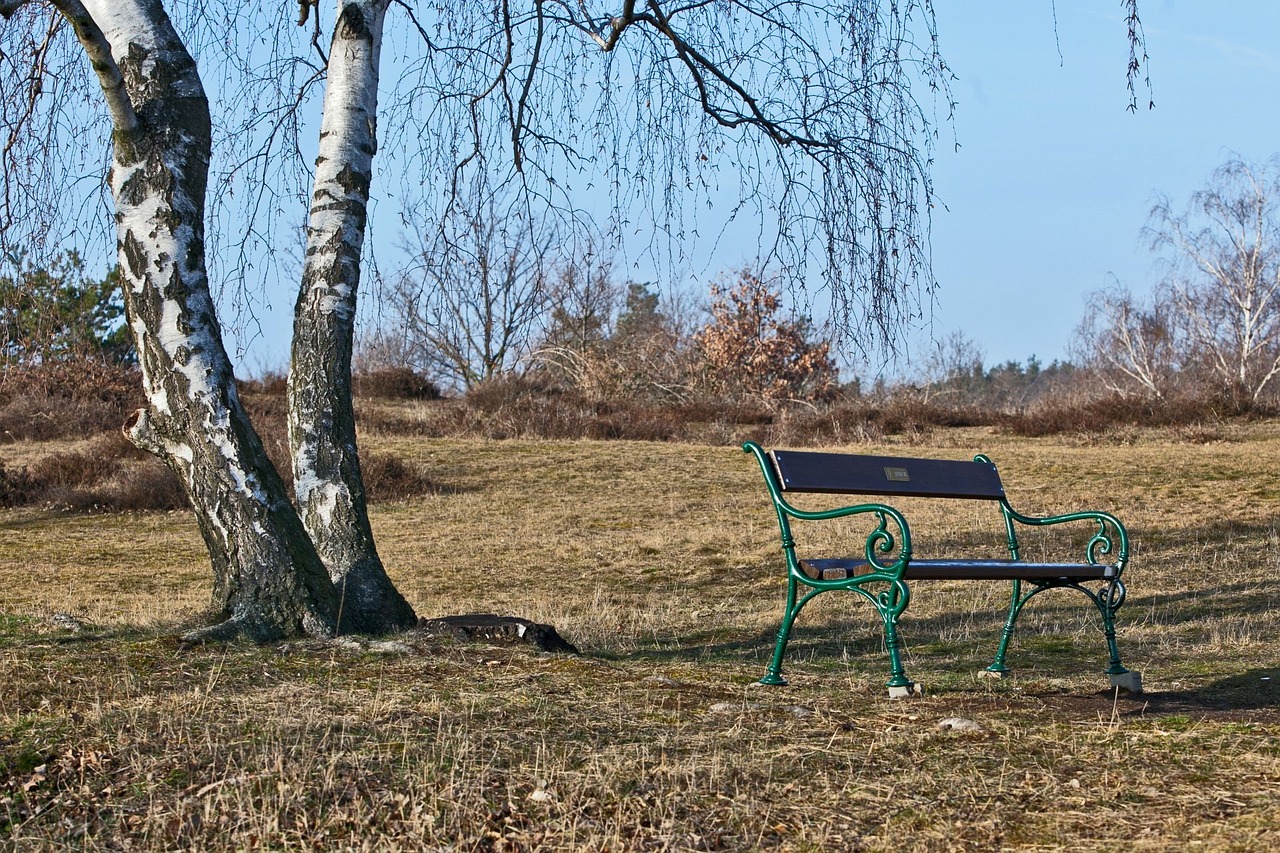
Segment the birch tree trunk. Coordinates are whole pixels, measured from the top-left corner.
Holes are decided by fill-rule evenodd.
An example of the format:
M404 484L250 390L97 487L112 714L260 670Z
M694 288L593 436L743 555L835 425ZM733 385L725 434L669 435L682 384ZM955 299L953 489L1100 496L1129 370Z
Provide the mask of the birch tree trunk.
M326 571L240 403L208 287L203 220L211 140L209 105L194 63L158 0L53 0L72 25L100 80L113 123L113 164L110 177L127 319L137 345L147 402L126 427L128 435L139 446L156 454L179 476L190 498L214 568L213 627L193 633L192 639L224 639L242 635L261 641L298 634L328 635L334 632L338 599Z
M377 93L381 39L388 0L341 0L331 45L302 281L296 306L289 387L289 432L299 513L338 591L340 632L378 633L408 627L416 622L415 613L388 578L374 544L359 463L351 387L351 367L357 295L376 136Z

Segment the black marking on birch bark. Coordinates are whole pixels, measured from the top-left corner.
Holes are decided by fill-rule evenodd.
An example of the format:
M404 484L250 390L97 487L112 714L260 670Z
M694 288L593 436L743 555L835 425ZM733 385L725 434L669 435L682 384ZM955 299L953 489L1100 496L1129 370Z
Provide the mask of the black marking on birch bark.
M367 215L366 206L362 201L354 200L335 200L329 203L313 205L311 209L312 213L336 211L346 211L359 218L358 226L362 227ZM330 238L330 242L319 247L308 250L308 254L314 254L318 251L324 251L333 245L335 240L342 242L341 234L336 234Z
M134 167L117 192L118 204L124 207L138 207L154 194L158 194L168 199L172 198L173 180L171 173L153 156L149 156L145 156L139 160L121 164Z
M356 194L363 198L367 198L370 190L371 180L371 174L366 172L359 172L347 164L339 172L336 176L337 183L349 194Z
M345 5L341 12L334 40L359 40L372 43L373 38L372 33L360 7L354 4Z
M126 264L133 278L137 280L142 280L146 273L146 259L145 252L140 241L134 235L132 231L126 231L120 245L125 256Z

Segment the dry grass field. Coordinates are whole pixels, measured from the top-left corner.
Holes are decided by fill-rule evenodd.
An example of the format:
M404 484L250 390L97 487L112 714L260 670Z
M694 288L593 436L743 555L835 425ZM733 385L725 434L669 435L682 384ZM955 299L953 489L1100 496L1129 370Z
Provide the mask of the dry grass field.
M548 442L367 438L365 446L421 464L436 488L427 498L375 506L374 522L389 571L422 616L494 611L552 624L583 652L579 657L419 637L184 648L176 638L206 604L211 578L194 524L186 513L91 514L29 509L0 510L0 845L16 849L631 850L1260 850L1280 848L1280 423L1263 422L1188 434L1134 431L1099 440L1013 438L984 429L941 430L910 446L860 445L858 451L963 458L985 451L999 464L1012 503L1028 513L1109 508L1127 522L1136 546L1119 636L1126 665L1144 672L1145 695L1110 693L1096 614L1081 595L1051 592L1030 605L1009 661L1017 677L993 683L974 678L995 647L1005 591L1001 583L918 583L903 626L908 673L928 688L923 698L890 702L883 687L888 669L873 611L853 595L824 595L800 617L786 668L791 687L758 689L785 594L774 521L755 462L734 447L586 441ZM955 503L909 510L918 553L948 557L1001 541L992 506ZM836 530L811 535L826 548L854 550L865 533ZM6 445L0 462L41 453L39 445ZM1032 557L1061 543L1035 543Z

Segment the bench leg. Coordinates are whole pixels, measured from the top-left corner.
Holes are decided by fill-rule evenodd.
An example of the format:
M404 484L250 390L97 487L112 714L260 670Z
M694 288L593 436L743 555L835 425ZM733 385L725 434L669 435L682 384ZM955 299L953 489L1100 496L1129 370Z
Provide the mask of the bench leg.
M877 596L860 589L855 590L874 603L881 615L884 625L886 646L890 659L890 677L886 683L891 698L922 694L921 686L907 678L901 659L900 646L897 628L897 617L905 610L909 600L909 592L905 584L895 581L892 589ZM774 652L765 674L757 683L766 686L782 686L788 683L782 675L782 664L791 631L795 620L806 603L825 589L812 589L799 598L796 578L789 576L786 606L775 644Z
M1100 591L1094 599L1102 616L1105 636L1109 654L1109 665L1105 672L1109 677L1111 685L1131 693L1142 693L1141 674L1127 669L1121 663L1114 622L1116 613L1125 601L1126 590L1122 581L1114 581L1107 587Z
M898 617L906 608L909 598L905 585L895 585L891 591L883 594L878 600L874 600L884 623L885 643L890 659L890 676L886 684L890 698L905 698L923 693L921 686L908 678L901 660L900 641L897 628Z
M901 660L899 640L896 627L896 618L890 620L886 618L885 629L886 646L889 653L891 668L890 677L886 684L890 699L907 698L924 694L921 685L912 681L907 677Z
M1116 637L1116 633L1114 625L1114 614L1103 607L1104 632L1110 657L1108 669L1104 671L1109 675L1119 675L1129 671L1121 664Z
M1115 615L1124 602L1126 593L1123 582L1113 581L1110 585L1096 592L1073 582L1066 585L1084 593L1095 603L1101 615L1109 656L1109 666L1104 672L1110 676L1112 685L1134 693L1141 692L1141 675L1125 668L1121 662L1116 638ZM1032 597L1050 587L1041 585L1023 597L1021 590L1022 581L1014 580L1009 610L993 663L980 674L989 677L1002 677L1009 673L1005 660L1014 632L1017 619L1025 605Z
M1025 602L1021 595L1021 581L1016 579L1012 581L1012 592L1010 605L993 662L984 672L993 674L994 677L1005 677L1009 672L1005 661L1015 630L1016 622Z
M788 683L781 675L782 663L792 626L800 610L813 593L808 594L797 605L797 583L794 577L788 577L787 599L782 621L777 634L774 652L766 673L757 683L767 686L784 686Z

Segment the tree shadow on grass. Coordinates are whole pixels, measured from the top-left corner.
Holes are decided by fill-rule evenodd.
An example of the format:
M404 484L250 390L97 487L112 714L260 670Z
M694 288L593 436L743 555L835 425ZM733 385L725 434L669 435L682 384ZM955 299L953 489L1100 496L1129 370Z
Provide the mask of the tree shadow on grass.
M1179 722L1203 720L1252 724L1280 724L1280 667L1265 669L1253 669L1219 678L1205 685L1182 689L1152 691L1134 694L1105 690L1087 695L1060 692L1035 696L1047 705L1065 710L1076 716L1083 714L1122 721L1149 718L1167 718Z
M1195 714L1205 712L1223 713L1233 711L1270 710L1280 713L1280 666L1264 669L1253 669L1237 674L1225 676L1201 687L1144 693L1132 697L1130 701L1143 703L1140 714Z
M1280 605L1280 578L1215 585L1169 593L1130 596L1115 620L1124 656L1124 631L1129 624L1170 627L1198 621L1217 626L1243 615L1273 613ZM1005 603L997 597L992 607L944 611L917 617L909 609L898 624L906 647L951 648L958 654L977 650L982 654L994 653L1006 615ZM806 620L807 609L792 628L788 658L801 651L816 658L849 653L884 653L882 630L875 612L867 607L862 619L856 616L835 620ZM1036 597L1020 618L1011 654L1016 655L1020 641L1065 635L1046 626L1072 620L1100 622L1095 606L1078 592L1054 590ZM642 657L681 657L693 654L729 656L752 650L770 654L776 637L776 625L751 638L717 640L725 635L725 629L710 628L696 633L662 638L655 644L664 648L638 651ZM973 634L960 641L939 639L953 635L960 624ZM913 597L929 594L929 584L912 584ZM1104 640L1100 629L1097 633L1098 649L1105 655Z
M618 657L656 662L681 661L702 658L760 664L762 673L773 652L776 640L776 627L750 636L721 640L726 631L711 629L688 635L655 637L653 645L632 650ZM798 661L838 661L853 657L873 667L882 662L887 672L888 659L877 623L839 625L825 624L811 626L795 625L791 631L785 666Z
M1256 668L1222 677L1201 686L1130 694L1107 688L1090 694L1050 688L1038 690L1028 681L1018 695L1072 712L1126 719L1161 716L1246 722L1280 722L1280 664L1271 668ZM888 674L889 662L880 636L869 634L834 636L832 626L793 630L784 669L816 662L834 665L851 659L868 680L877 682ZM622 657L659 662L696 660L703 657L735 661L756 667L762 676L774 648L775 635L770 632L743 639L690 645L686 636L683 646L636 650ZM996 643L994 636L989 644L982 638L920 646L921 653L908 652L916 659L907 665L909 676L914 669L936 671L977 670L988 664ZM1050 674L1061 669L1053 664L1068 655L1073 664L1061 670L1062 674L1079 673L1080 667L1106 661L1100 637L1097 659L1087 656L1090 649L1075 636L1062 639L1071 649L1027 649L1011 652L1010 665L1035 663L1037 673Z
M1159 593L1147 595L1130 595L1118 618L1138 618L1136 614L1147 612L1157 613L1153 620L1156 624L1171 625L1198 620L1271 612L1280 607L1280 579L1273 579L1227 584L1211 584L1208 575L1202 575L1203 588L1186 590L1174 593Z

